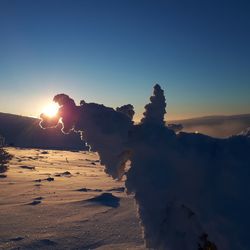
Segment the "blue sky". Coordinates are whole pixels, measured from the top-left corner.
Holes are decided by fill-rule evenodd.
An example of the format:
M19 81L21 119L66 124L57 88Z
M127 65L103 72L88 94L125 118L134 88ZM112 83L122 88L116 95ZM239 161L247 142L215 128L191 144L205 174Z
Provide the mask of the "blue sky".
M168 1L124 1L118 0L114 1L38 0L34 1L0 0L0 111L26 115L38 116L44 106L58 93L67 93L78 102L83 99L89 102L97 102L114 107L129 103L135 106L138 120L151 93L153 84L158 83L164 88L168 104L168 119L173 119L218 114L250 113L250 1L204 1L180 1L176 0Z

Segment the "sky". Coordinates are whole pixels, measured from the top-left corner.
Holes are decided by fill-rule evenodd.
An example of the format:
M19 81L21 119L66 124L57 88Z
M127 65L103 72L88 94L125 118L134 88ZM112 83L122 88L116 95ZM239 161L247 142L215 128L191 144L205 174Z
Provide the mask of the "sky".
M135 120L140 119L151 94L153 85L157 82L164 89L167 101L167 120L179 119L210 115L224 115L250 113L250 1L190 0L141 1L79 0L0 0L0 111L22 115L39 116L43 108L59 93L69 94L78 104L82 100L101 103L107 106L115 107L130 103L134 105L136 112Z

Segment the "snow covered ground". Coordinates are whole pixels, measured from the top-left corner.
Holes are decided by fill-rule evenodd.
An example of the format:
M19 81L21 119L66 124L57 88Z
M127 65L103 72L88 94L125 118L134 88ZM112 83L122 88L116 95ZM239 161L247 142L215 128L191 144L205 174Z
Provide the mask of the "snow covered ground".
M0 249L104 249L108 250L115 249L145 249L141 234L141 230L136 213L136 207L132 196L127 196L124 192L124 181L115 181L104 173L103 168L99 163L98 154L86 152L12 148L7 148L8 152L14 155L9 165L9 169L6 173L7 177L0 180Z

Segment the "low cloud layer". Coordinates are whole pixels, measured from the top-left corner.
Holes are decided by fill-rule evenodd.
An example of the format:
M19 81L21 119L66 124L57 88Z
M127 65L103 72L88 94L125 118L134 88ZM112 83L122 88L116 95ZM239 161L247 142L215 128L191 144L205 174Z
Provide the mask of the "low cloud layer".
M60 106L57 117L52 119L41 114L41 126L45 128L57 126L60 121L63 125L62 132L67 133L74 131L81 134L82 139L88 143L93 151L97 151L107 174L118 180L126 173L126 183L127 193L134 193L145 241L147 248L176 250L213 249L227 250L242 249L250 249L248 234L250 202L248 198L250 194L250 186L248 178L250 171L250 141L249 137L242 135L224 139L216 139L201 134L177 133L165 126L164 117L166 110L166 103L163 91L159 85L155 85L153 94L145 108L144 116L140 124L135 125L132 120L134 113L133 106L129 104L116 109L109 108L99 104L82 101L78 107L69 96L62 94L56 95L54 99ZM125 164L130 159L132 167L125 173Z

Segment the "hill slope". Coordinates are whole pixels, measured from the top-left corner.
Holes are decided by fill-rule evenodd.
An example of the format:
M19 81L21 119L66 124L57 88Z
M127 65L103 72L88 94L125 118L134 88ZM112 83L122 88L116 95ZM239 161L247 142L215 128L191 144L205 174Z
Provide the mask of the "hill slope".
M43 148L66 149L85 149L85 144L80 140L80 136L76 133L72 133L69 135L64 135L60 130L61 128L59 127L55 129L41 129L39 125L39 119L28 117L10 114L0 112L0 134L4 136L7 144L19 147L30 147Z

